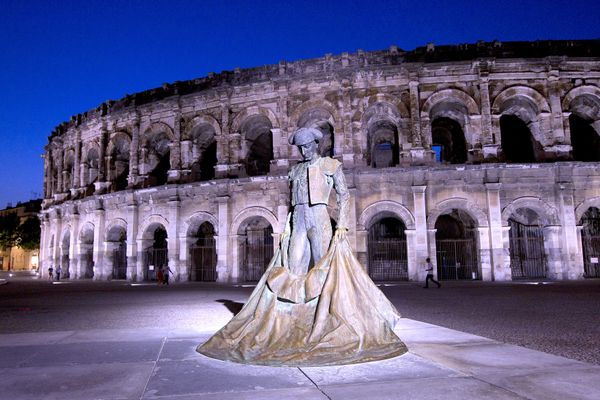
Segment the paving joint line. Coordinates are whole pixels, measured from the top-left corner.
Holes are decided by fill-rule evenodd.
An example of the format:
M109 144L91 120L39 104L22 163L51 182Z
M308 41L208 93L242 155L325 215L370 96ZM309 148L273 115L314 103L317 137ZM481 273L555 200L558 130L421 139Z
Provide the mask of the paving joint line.
M158 362L162 353L164 346L167 340L167 337L163 337L160 349L159 349L156 360L155 359L153 367L151 370L146 383L145 384L141 394L140 399L141 400L143 399L150 381L155 370Z
M330 396L321 389L302 369L303 368L298 367L298 369L314 386L329 400L333 400Z

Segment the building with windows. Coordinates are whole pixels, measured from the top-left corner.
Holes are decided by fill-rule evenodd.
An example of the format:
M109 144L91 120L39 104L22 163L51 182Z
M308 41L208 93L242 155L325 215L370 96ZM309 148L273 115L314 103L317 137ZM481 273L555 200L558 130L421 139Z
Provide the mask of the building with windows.
M20 227L14 226L15 227L4 226L1 228L2 234L16 234L19 229L27 231L32 230L24 235L18 235L22 239L27 239L22 236L30 237L38 233L39 235L39 222L37 216L41 209L42 199L36 199L24 202L20 202L15 206L9 205L4 209L0 210L0 217L3 221L0 223L6 223L3 219L10 216L11 214L15 216L15 223L21 225ZM39 265L39 249L35 246L30 244L27 249L20 246L13 246L4 248L0 247L0 271L26 271L37 270ZM9 232L12 228L13 232Z
M71 278L152 280L161 266L169 266L177 279L226 282L258 280L270 258L285 224L289 201L287 170L301 158L286 138L299 127L313 125L324 132L319 151L342 161L351 194L351 241L363 265L375 280L415 280L424 278L423 260L431 256L441 280L581 279L600 275L600 40L577 41L493 42L446 46L430 44L407 52L392 45L388 50L337 55L224 72L189 81L177 82L102 104L56 127L46 145L41 260L43 264L60 264Z

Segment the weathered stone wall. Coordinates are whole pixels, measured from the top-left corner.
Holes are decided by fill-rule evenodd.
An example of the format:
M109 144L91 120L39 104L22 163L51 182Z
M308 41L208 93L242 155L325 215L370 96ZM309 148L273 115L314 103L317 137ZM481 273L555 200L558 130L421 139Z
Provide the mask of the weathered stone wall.
M369 267L369 229L383 217L394 217L405 225L408 279L423 279L422 262L428 256L436 263L439 216L462 214L476 247L476 279L511 280L509 220L525 209L533 211L531 223L542 228L546 277L553 279L580 279L584 273L580 220L589 207L600 207L600 162L588 148L595 146L600 129L600 41L567 42L498 43L419 48L407 53L393 46L388 51L362 52L215 74L205 78L168 85L105 103L58 126L49 138L45 156L45 178L41 260L44 265L67 263L72 277L112 278L115 239L108 236L121 229L126 233L127 279L141 280L145 272L144 250L151 245L156 227L167 230L168 264L179 280L190 278L190 247L200 224L208 221L215 230L218 281L243 281L243 263L239 244L249 220L260 218L272 227L274 244L282 232L288 209L287 171L300 157L286 140L298 126L314 125L327 136L322 151L342 161L353 198L351 240L363 265Z

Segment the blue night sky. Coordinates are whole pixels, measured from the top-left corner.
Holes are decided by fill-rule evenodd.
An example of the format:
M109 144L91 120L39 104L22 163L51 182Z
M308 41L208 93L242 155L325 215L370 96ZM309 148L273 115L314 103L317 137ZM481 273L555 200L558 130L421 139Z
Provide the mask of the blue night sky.
M95 107L107 100L159 86L163 83L196 78L214 72L321 56L327 53L338 54L345 51L385 49L394 44L407 51L427 43L452 44L490 40L585 39L600 38L600 1L470 1L295 1L102 1L0 0L0 76L3 88L0 97L0 207L42 195L43 163L40 156L53 128L73 115Z

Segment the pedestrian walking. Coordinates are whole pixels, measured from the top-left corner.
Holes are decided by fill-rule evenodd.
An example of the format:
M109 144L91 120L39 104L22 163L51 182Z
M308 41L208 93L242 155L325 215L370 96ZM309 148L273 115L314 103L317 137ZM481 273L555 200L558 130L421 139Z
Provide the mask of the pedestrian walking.
M48 269L48 274L49 280L53 280L54 276L53 278L54 269L51 265Z
M430 280L437 285L438 289L442 285L437 281L434 279L433 272L433 265L430 258L426 258L425 263L425 268L427 272L427 274L424 288L429 288L429 282Z
M164 271L164 282L162 282L166 285L169 285L169 276L173 273L171 269L167 266L166 267Z
M56 274L56 280L59 281L60 281L61 273L62 273L62 269L60 265L59 264L56 268L55 272Z

